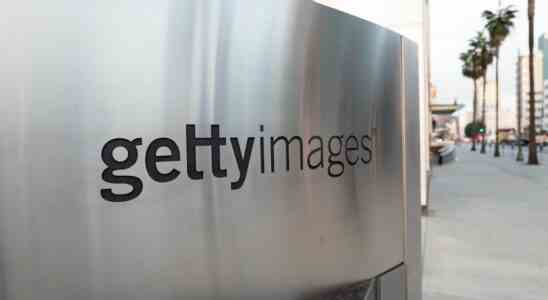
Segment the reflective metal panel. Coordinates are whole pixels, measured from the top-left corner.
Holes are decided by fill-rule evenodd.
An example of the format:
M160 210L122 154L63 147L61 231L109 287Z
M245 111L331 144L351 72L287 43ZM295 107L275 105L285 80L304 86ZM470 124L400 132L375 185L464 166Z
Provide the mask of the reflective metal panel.
M420 159L420 126L418 116L420 115L419 92L419 81L417 73L417 69L418 61L416 44L404 38L403 40L403 64L404 68L403 77L405 81L403 86L404 92L403 104L405 113L403 122L404 126L404 142L406 149L404 152L405 184L405 194L406 228L405 235L406 243L405 260L406 266L405 271L407 278L406 286L407 288L407 299L422 299L422 270L421 235L421 222L422 208L420 204L420 170L421 166Z
M401 266L383 275L378 279L376 283L377 299L382 300L403 300L408 299L405 292L404 288L406 279L405 278L405 267Z
M296 0L259 1L251 0L119 1L19 0L0 11L0 135L0 299L133 299L300 299L330 288L370 279L404 261L404 211L402 117L402 42L399 36L367 22L308 1ZM128 176L140 180L143 188L124 202L109 202L102 190L121 196L140 189L125 182ZM114 162L129 162L123 169L110 173L125 184L108 179L109 155ZM112 140L132 142L132 147L107 147ZM154 143L168 140L174 143L154 150ZM289 151L279 138L287 138ZM241 181L247 161L247 176ZM217 127L219 139L212 139ZM167 174L178 175L172 181Z

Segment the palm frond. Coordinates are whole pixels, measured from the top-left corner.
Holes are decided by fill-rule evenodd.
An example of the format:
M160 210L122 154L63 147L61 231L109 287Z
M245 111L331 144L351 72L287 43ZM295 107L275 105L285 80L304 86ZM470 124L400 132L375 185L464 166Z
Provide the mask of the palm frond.
M485 10L482 14L482 16L486 19L490 20L491 19L495 16L495 12L494 14L493 12L489 10Z
M512 6L508 6L495 12L487 10L482 13L482 17L486 20L485 29L488 31L490 39L489 43L491 47L495 48L499 48L510 33L515 24L513 20L516 18L517 10Z

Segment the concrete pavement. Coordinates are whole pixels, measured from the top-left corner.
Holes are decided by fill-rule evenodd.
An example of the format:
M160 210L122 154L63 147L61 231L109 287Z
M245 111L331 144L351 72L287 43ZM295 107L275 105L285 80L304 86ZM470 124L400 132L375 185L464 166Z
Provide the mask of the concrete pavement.
M429 216L423 218L424 292L424 300L548 300L548 154L540 155L545 165L532 167L515 161L515 154L507 146L501 159L492 158L492 148L487 156L470 152L468 145L459 147L458 161L434 169Z

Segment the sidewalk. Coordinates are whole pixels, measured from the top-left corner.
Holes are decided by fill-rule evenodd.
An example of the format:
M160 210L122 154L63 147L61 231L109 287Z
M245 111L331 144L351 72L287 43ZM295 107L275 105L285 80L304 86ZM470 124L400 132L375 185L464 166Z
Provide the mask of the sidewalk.
M424 300L548 300L548 154L542 154L543 166L531 167L515 161L515 155L509 148L505 149L504 158L494 159L490 148L488 156L469 152L469 146L461 146L458 150L458 160L451 164L434 168L429 216L423 218L424 284Z

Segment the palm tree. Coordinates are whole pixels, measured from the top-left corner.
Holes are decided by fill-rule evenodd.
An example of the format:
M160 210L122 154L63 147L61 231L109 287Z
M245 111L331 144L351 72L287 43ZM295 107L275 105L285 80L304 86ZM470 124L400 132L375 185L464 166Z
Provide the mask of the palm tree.
M473 80L474 87L473 106L473 119L472 124L476 124L477 120L477 79L481 78L481 74L479 70L479 66L478 62L477 51L474 49L470 49L460 55L461 62L463 60L462 71L462 75ZM476 145L475 132L472 136L472 146L471 151L476 151Z
M514 20L516 16L517 10L513 9L513 6L508 6L497 11L496 13L488 10L484 11L482 15L487 22L485 26L490 36L490 45L494 50L494 54L496 61L496 128L495 132L496 140L494 157L500 157L499 122L499 109L500 105L499 84L499 60L500 48L514 26Z
M483 88L482 111L482 115L481 122L484 129L482 133L482 144L480 153L485 154L486 152L486 142L485 138L486 124L486 93L487 73L488 67L493 61L493 54L489 46L489 42L482 32L478 32L476 37L470 41L470 46L475 49L478 57L479 71L481 75L483 83Z
M529 91L530 91L529 96L529 150L528 165L538 165L539 163L537 151L536 136L536 123L535 100L535 95L534 66L534 29L535 7L535 0L528 0L528 11L529 33L529 82L530 86Z

